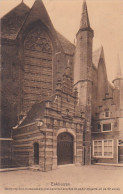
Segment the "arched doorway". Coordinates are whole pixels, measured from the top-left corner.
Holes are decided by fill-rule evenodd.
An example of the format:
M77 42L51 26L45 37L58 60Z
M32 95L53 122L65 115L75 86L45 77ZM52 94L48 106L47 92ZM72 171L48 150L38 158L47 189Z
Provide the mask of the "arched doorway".
M59 134L57 138L57 161L58 165L71 164L73 163L73 136L70 134L66 132L62 132L64 133Z
M39 164L39 145L36 141L36 143L34 143L34 163L35 165Z

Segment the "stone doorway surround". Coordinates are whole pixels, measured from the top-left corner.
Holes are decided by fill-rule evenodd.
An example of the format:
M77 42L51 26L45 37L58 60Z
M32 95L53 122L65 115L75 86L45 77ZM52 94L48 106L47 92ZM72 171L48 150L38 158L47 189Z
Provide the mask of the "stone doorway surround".
M53 142L53 164L52 169L57 169L58 166L57 161L57 138L59 134L66 132L72 135L73 137L73 164L76 164L76 136L75 132L71 129L67 128L62 128L58 130L56 134L55 136L54 134L53 140L54 144Z

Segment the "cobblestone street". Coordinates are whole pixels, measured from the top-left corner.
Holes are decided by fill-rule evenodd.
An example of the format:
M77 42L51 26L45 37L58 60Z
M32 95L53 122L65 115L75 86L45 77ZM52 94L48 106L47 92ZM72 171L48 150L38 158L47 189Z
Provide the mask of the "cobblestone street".
M0 174L1 194L12 194L16 193L17 194L26 193L32 194L36 193L44 194L44 193L48 194L52 194L62 193L66 194L70 193L74 194L78 193L89 194L123 194L123 168L121 167L105 166L84 166L80 167L72 166L63 166L65 167L61 167L56 170L50 171L45 173L40 171L26 170L3 172Z

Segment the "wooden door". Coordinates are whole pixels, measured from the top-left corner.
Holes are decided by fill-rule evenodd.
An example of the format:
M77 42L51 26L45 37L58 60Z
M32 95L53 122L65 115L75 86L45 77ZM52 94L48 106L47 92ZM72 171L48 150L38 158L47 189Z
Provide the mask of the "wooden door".
M71 164L73 163L73 136L70 134L66 132L65 132L63 133L62 133L58 136L57 141L57 159L58 165Z
M123 163L123 146L118 146L118 163Z

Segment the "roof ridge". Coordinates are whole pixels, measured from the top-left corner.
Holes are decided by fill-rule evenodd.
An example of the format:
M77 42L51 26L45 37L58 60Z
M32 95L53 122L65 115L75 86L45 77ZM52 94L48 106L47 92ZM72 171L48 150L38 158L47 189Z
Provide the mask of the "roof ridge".
M20 3L9 11L4 15L1 17L1 20L6 16L12 12L16 9L23 4L24 5L26 5L24 6L30 10L29 6L28 6L23 2Z

